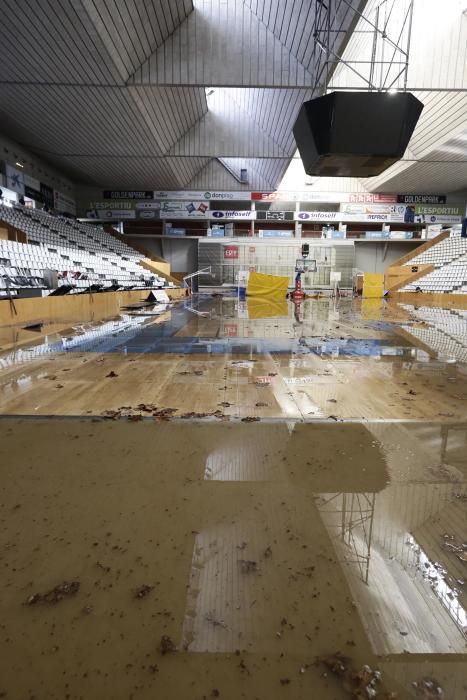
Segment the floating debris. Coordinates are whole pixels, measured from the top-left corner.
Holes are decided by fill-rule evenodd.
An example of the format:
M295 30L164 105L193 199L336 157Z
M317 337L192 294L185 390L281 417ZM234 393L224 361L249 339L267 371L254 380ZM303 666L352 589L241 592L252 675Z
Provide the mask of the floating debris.
M206 613L205 618L206 621L212 624L212 625L216 627L220 627L224 629L228 629L228 625L226 624L224 620L217 618L217 617L214 611L209 611L211 612Z
M144 584L134 591L134 597L138 599L140 599L144 598L150 594L154 589L154 586L152 586Z
M118 420L121 416L122 415L120 410L108 410L103 412L100 414L107 418L110 419L114 420Z
M75 596L78 592L80 588L80 583L76 581L69 582L65 581L63 583L59 584L49 591L43 594L38 593L34 594L27 599L26 605L45 604L56 604L63 600L63 599Z
M245 574L256 573L258 572L258 565L256 561L248 560L239 560L240 568L241 573Z
M325 666L327 670L340 679L344 690L351 694L351 698L366 698L370 699L385 698L385 700L397 700L397 693L387 693L383 695L378 689L382 679L380 671L371 669L370 665L365 665L359 670L355 670L352 666L352 658L346 657L339 652L328 656L318 658L317 663Z
M422 700L443 700L445 696L443 689L436 679L426 678L419 681L412 682L412 686L415 688L416 697Z
M159 646L159 650L162 655L165 655L169 653L176 652L176 646L172 640L168 635L162 635Z
M136 408L136 410L143 411L143 412L152 413L152 412L157 410L157 406L153 405L155 404L150 404L140 403Z
M162 418L168 418L170 417L178 411L178 409L174 408L163 408L153 412L153 416L157 418L157 417Z

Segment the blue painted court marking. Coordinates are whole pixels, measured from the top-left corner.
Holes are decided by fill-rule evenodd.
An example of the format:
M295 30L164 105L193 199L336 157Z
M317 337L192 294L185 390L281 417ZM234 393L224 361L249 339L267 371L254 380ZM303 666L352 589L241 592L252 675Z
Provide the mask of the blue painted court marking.
M74 332L48 342L43 339L36 345L28 348L25 352L38 355L59 352L81 353L86 352L98 353L173 354L266 354L270 353L306 355L310 353L326 357L410 357L414 346L397 335L387 339L355 339L351 338L333 339L306 335L306 325L301 327L302 336L288 337L275 336L271 337L237 337L237 332L242 333L242 319L238 318L233 306L234 300L230 300L229 313L223 317L215 300L210 296L202 296L171 307L167 316L158 318L153 307L142 310L142 315L135 314L135 310L123 310L121 317L105 321L74 326ZM181 333L189 324L205 314L207 319L212 311L212 320L217 320L219 329L214 337L184 335ZM392 325L375 321L375 329L391 332ZM290 326L286 324L285 330L293 328L293 317L289 316Z

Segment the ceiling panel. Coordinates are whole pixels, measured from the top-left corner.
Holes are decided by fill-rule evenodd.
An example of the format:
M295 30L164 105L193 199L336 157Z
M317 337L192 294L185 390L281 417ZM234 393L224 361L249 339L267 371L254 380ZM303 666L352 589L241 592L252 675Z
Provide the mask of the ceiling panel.
M235 167L244 162L256 186L269 189L277 185L295 149L292 128L301 103L311 97L324 59L312 36L315 0L73 0L2 0L0 30L0 130L23 147L50 161L77 179L115 188L169 188L203 178L208 188L219 189L218 179L228 182L232 176L215 158L235 159ZM352 13L347 4L361 5L360 0L336 0L335 28L348 30ZM333 35L340 45L346 36L339 31Z
M263 131L267 132L284 153L291 156L295 152L296 146L291 127L294 123L303 102L311 98L312 91L308 89L295 90L289 89L247 88L226 88L222 91L251 118Z
M179 189L187 186L189 181L208 163L208 159L186 159L147 157L139 157L135 158L121 157L117 159L105 157L81 156L51 157L51 162L58 167L65 168L74 174L75 180L83 184L94 184L102 187L107 186L114 189Z
M164 43L167 39L186 18L193 8L193 3L183 0L97 0L81 0L108 52L117 66L123 79L127 80L152 53Z
M247 170L246 171L250 188L269 191L276 188L276 183L280 182L288 166L288 159L277 159L271 158L253 159L231 158L222 158L221 161L239 180L241 169Z
M393 173L386 171L384 179L372 191L414 192L443 193L464 189L467 185L467 129L464 129L461 133L445 142L437 148L425 154L421 160L416 162L401 161L401 167Z
M47 0L2 0L0 28L0 64L2 68L1 81L51 82L58 83L62 82L78 84L107 84L122 80L118 71L81 2L70 0L51 3Z
M261 85L268 86L310 86L313 82L313 75L307 71L290 51L246 5L242 0L230 0L224 3L217 0L196 0L195 9L167 40L133 76L131 82L137 83L180 84L215 86Z

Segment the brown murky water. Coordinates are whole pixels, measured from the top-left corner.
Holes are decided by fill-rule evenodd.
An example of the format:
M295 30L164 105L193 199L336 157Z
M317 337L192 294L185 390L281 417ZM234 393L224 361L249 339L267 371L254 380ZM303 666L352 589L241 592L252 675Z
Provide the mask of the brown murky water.
M298 310L286 304L238 306L233 298L172 307L159 316L124 316L93 324L47 324L34 333L20 328L0 329L0 695L8 700L149 699L343 700L347 698L467 700L467 392L465 312L389 305L377 300L308 301Z
M373 697L367 694L350 695L350 683L316 660L340 652L357 671L365 664L382 672L377 697L466 698L465 561L460 548L467 521L466 425L406 424L188 423L140 421L2 419L1 423L0 558L1 571L0 690L6 698L229 698L324 698ZM48 600L35 599L65 582L80 584L70 597L57 590ZM436 679L445 695L431 695L419 684L425 679Z

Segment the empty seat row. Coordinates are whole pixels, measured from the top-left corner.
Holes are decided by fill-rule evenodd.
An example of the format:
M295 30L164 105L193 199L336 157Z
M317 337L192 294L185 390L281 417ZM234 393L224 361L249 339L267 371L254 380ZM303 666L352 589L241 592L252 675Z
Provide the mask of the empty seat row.
M62 217L56 217L41 211L18 207L0 206L0 219L26 234L28 243L0 240L0 264L3 281L0 293L24 286L41 286L46 270L57 271L60 284L70 284L78 290L93 284L108 284L129 287L140 286L163 287L176 285L142 266L143 255L107 232L102 227L85 224ZM24 283L27 277L32 281L29 285Z

